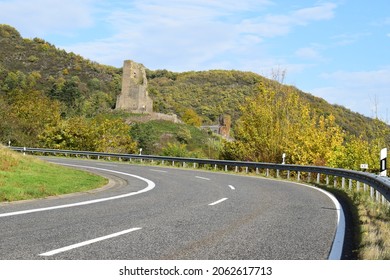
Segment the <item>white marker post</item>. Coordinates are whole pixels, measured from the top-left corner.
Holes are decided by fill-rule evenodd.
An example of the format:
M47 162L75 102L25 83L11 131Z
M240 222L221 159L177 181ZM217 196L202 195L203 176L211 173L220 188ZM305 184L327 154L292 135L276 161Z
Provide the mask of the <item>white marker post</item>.
M381 150L380 157L380 176L387 176L387 148L385 148Z

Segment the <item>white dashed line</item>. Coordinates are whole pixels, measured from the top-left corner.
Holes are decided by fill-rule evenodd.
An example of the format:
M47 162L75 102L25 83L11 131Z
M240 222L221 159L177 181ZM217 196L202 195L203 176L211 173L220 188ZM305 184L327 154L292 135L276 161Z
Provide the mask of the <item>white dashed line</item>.
M235 190L235 187L231 185L229 185L229 186L231 190Z
M196 178L204 180L212 180L209 178L199 176L195 176L195 178Z
M219 200L212 203L208 204L209 206L213 206L222 202L228 199L229 198L223 198Z
M102 241L108 239L116 237L135 231L142 229L140 228L133 228L131 229L130 229L119 232L101 237L93 239L79 243L68 246L54 250L44 253L43 253L38 256L51 256L67 251L81 247L94 243Z
M168 172L164 170L150 169L149 168L150 171L162 173L166 173Z
M113 164L100 163L96 163L96 165L108 167L117 167L117 165Z

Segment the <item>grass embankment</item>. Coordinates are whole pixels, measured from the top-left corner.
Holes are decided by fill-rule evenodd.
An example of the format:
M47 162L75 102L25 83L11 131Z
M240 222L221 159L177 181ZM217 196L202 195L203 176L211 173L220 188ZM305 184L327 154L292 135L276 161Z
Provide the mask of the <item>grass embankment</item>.
M350 239L349 241L352 252L346 253L351 255L352 259L367 260L390 260L390 207L386 205L376 202L370 197L369 191L360 191L336 188L330 186L316 185L336 195L339 200L344 202L348 207L344 210L348 212L344 213L349 217L350 228L347 232L346 238ZM352 231L348 234L349 230Z
M0 145L0 202L33 199L85 191L103 186L107 183L107 179L82 171L68 168L48 163L32 157L23 155L9 150Z
M390 208L388 207L372 201L367 194L354 194L353 200L357 208L359 218L361 239L360 246L358 253L358 258L366 260L390 260Z

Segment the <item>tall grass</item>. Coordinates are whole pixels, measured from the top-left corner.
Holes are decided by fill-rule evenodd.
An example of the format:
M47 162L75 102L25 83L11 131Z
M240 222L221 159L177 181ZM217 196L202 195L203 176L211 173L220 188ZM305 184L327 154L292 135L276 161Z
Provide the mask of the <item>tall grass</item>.
M370 199L369 195L360 193L361 194L353 194L353 201L357 206L360 226L361 242L358 251L358 255L359 259L370 260L390 260L390 207L376 203Z

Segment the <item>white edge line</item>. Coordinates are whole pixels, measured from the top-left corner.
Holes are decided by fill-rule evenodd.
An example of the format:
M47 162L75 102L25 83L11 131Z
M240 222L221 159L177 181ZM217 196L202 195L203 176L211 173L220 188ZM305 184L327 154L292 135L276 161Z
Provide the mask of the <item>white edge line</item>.
M111 170L93 167L87 166L76 165L68 164L60 164L66 166L86 168L115 173L124 175L136 178L146 182L148 185L147 187L141 190L121 195L104 198L92 200L85 201L76 203L61 205L49 207L41 208L12 212L0 214L0 218L5 217L32 213L46 211L59 209L86 205L103 202L127 197L140 194L151 190L155 187L155 183L148 179L135 175L127 173Z
M163 173L167 173L169 171L161 170L153 169L149 169L150 171Z
M344 243L345 229L346 225L344 212L342 207L341 205L334 195L329 192L319 188L304 184L298 183L294 183L296 184L305 186L314 189L323 193L326 195L331 199L335 206L337 214L337 224L336 231L331 250L330 251L328 258L328 260L340 260L342 256L343 245Z
M222 202L228 199L229 198L223 198L219 200L212 203L208 204L209 206L213 206Z
M126 230L112 234L97 238L86 241L68 246L54 250L44 253L43 253L38 256L51 256L67 251L81 247L94 243L102 241L108 239L116 237L138 230L143 229L141 228L133 228Z
M235 190L235 187L231 185L229 185L230 189Z
M212 180L209 178L199 176L195 176L195 178L206 180Z

